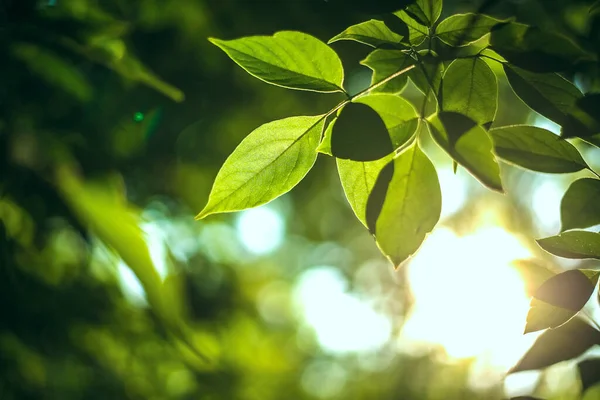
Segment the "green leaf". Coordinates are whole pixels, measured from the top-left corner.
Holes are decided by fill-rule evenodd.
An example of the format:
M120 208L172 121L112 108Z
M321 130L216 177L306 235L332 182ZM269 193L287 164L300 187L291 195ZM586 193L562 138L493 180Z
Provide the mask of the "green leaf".
M538 245L548 252L560 257L576 259L600 259L600 233L584 231L568 231L555 236L537 240Z
M598 385L600 382L600 376L597 371L600 371L600 358L591 358L589 359L585 359L577 363L577 366L582 387L582 390L585 394L582 400L596 400L600 398L600 386ZM592 389L588 391L591 387Z
M534 344L521 359L508 373L513 373L530 370L537 370L545 368L562 361L568 360L577 357L582 354L594 345L600 344L600 333L588 324L583 321L579 318L574 318L565 324L555 329L551 329L541 334Z
M485 125L494 121L498 103L498 84L495 75L491 69L484 61L474 57L454 60L447 68L443 78L442 91L442 110L447 111L453 111L465 115L481 125Z
M66 61L66 57L60 57L54 53L29 43L15 43L11 49L13 55L22 61L31 72L51 85L63 90L81 101L86 101L90 100L93 94L93 88L84 75L73 65Z
M536 290L548 279L556 274L552 271L539 263L531 260L515 260L511 265L519 274L525 286L525 291L528 296L533 296Z
M464 115L452 112L441 112L427 119L430 133L434 139L454 160L464 167L483 184L493 190L503 192L499 167L493 152L492 142L484 128L481 127Z
M357 102L353 102L344 106L333 127L331 133L331 151L332 155L338 158L347 159L358 161L371 161L379 159L391 153L394 149L388 132L384 122L377 112L371 107L366 104Z
M367 220L369 228L375 236L378 245L384 255L397 267L409 257L418 250L426 236L435 226L440 217L441 209L441 193L436 171L433 165L415 141L412 145L396 156L381 172L369 197L367 204Z
M567 138L576 136L588 141L591 139L593 144L593 136L600 132L600 117L597 111L600 107L600 93L588 93L577 99L575 106L571 109L566 122L562 124L561 136Z
M578 312L578 311L571 310L555 306L533 297L530 303L530 308L527 315L526 321L525 334L549 328L553 329L561 326L573 318Z
M436 37L445 43L451 46L464 46L474 42L490 32L493 27L500 23L505 22L483 14L465 13L467 14L456 14L449 17L440 22L436 29Z
M586 228L595 225L600 224L600 180L591 178L583 178L573 182L568 189L562 199L561 204L561 213L562 231L577 228Z
M534 293L534 297L551 305L576 312L580 311L587 302L595 288L600 275L600 271L579 269L574 269L563 272L552 277L545 281Z
M353 103L358 103L367 105L376 111L384 123L392 142L393 149L396 149L408 141L414 135L417 130L419 123L416 110L412 104L401 97L388 94L372 94L355 99ZM337 122L337 118L330 123L325 132L324 138L317 150L322 153L332 155L331 148L331 137L333 129L333 124ZM357 115L352 119L355 119L351 129L360 132L368 132L371 127L368 121L363 119Z
M127 203L124 194L115 190L116 185L109 186L84 182L76 174L72 166L62 166L57 170L56 181L59 191L82 224L99 238L103 243L116 252L138 278L144 288L149 303L164 322L173 327L179 322L182 315L183 307L179 293L170 291L175 287L165 285L154 264L140 225L142 221L139 211Z
M342 40L351 40L374 47L379 47L385 44L396 46L402 41L403 37L390 30L382 21L371 19L371 20L351 26L328 41L328 43L331 43Z
M441 15L443 3L442 0L418 0L413 4L409 5L406 9L406 12L411 15L421 23L430 27L434 25Z
M280 31L271 36L251 36L227 41L213 38L208 39L222 49L229 57L250 74L268 83L286 88L322 92L343 92L342 88L344 75L341 61L335 52L327 45L314 37L304 33L292 31Z
M582 97L582 93L570 82L559 75L554 73L550 73L540 74L527 71L520 68L503 64L505 73L512 88L519 98L520 98L532 109L547 118L561 125L565 122L566 117L573 108L577 100Z
M533 126L521 125L514 125L490 129L489 133L493 139L496 153L501 159L530 170L548 173L566 173L580 171L588 166L576 148L564 139L545 129Z
M217 175L209 197L208 203L196 218L201 219L211 214L238 211L267 203L292 189L311 169L316 159L319 142L325 118L321 116L297 116L271 122L260 126L246 137L226 160Z
M444 66L441 60L434 53L427 50L418 51L420 63L414 68L408 72L408 75L411 80L424 95L438 95L439 89L442 82L442 78L444 74Z
M492 49L514 65L529 71L538 72L557 72L567 70L582 61L589 61L594 60L594 56L589 54L568 38L555 32L542 31L538 28L514 22L508 22L496 26L492 31L490 42Z
M404 11L400 11L393 13L407 25L409 34L409 40L412 45L417 46L421 44L428 37L429 33L429 29L427 26L423 25L417 21L409 15Z
M382 169L392 160L393 156L392 154L379 160L368 162L361 162L349 160L337 159L337 165L338 171L345 195L352 209L360 222L367 226L367 216L366 214L368 198Z
M400 50L389 50L377 49L370 53L361 63L374 71L371 81L371 86L380 82L395 73L411 65L415 64L416 61L410 57L404 52ZM408 74L402 74L372 91L373 92L400 93L407 84Z

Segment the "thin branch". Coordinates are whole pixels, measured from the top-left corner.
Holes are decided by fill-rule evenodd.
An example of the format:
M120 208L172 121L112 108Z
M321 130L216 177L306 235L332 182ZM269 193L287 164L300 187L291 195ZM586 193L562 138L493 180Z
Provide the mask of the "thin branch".
M384 79L380 81L361 91L353 96L351 96L349 101L353 100L364 95L377 88L383 85L393 79L413 69L417 65L413 64L405 68L390 75Z

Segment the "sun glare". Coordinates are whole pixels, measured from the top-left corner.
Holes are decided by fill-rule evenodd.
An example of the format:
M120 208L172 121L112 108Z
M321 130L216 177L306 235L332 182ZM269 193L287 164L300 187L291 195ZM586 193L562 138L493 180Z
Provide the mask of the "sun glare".
M523 282L517 272L509 266L513 260L530 257L530 252L510 233L499 227L485 227L465 236L457 236L453 231L443 228L435 230L428 238L409 266L408 274L414 298L414 307L403 328L399 346L406 351L420 347L411 344L442 345L449 360L477 357L500 369L506 369L515 363L531 343L531 338L522 336L529 302L524 292Z

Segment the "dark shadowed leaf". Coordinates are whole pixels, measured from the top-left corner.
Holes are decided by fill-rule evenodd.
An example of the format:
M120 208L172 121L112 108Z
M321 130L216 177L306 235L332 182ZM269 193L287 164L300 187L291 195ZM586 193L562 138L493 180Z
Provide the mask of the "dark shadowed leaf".
M416 63L414 59L408 56L404 51L398 50L389 50L377 49L370 53L361 63L362 64L373 70L371 85L378 83L395 73L404 69ZM397 93L403 90L407 82L408 74L402 74L372 91L376 92Z
M493 140L496 154L504 160L521 167L536 171L548 173L564 173L575 172L587 168L587 164L575 147L564 139L545 129L533 126L521 125L514 125L490 129L489 133Z
M557 33L514 22L508 22L494 26L490 39L491 48L515 66L534 72L556 72L568 70L582 60L592 60L593 56L587 53L568 38Z
M419 124L416 111L413 105L401 97L388 94L373 94L358 98L353 102L367 105L376 111L384 123L390 137L394 149L398 148L409 140L415 133ZM327 154L332 155L331 148L331 136L333 132L333 124L337 122L337 118L328 125L323 139L317 151ZM369 120L364 120L357 118L354 124L354 130L367 132L372 128L369 124ZM341 109L339 114L343 113Z
M441 0L418 0L413 4L409 5L405 11L418 21L423 24L427 26L433 26L440 16L442 11L443 1Z
M518 96L532 109L547 118L561 125L565 122L566 117L573 108L576 102L583 95L573 84L557 74L553 73L540 74L531 72L515 67L504 64L504 70L512 88Z
M393 169L386 167L378 178L374 189L369 197L367 207L367 220L371 231L375 236L378 245L384 255L397 267L418 249L428 233L432 230L439 219L441 211L441 193L436 171L433 165L415 141L412 145L396 156L389 165L393 165Z
M337 12L339 8L347 9L362 13L373 15L377 14L390 13L402 9L416 1L417 0L354 0L350 2L346 0L327 0L326 3L331 5L331 10Z
M593 358L580 361L577 365L582 386L583 392L590 388L600 383L600 358Z
M414 18L409 15L404 11L400 11L393 14L405 23L408 28L409 38L410 43L414 46L420 45L426 38L429 34L429 28L415 20Z
M562 199L561 204L561 211L562 231L578 228L586 228L595 225L600 224L600 180L591 178L583 178L573 182L568 189Z
M570 114L564 124L562 125L561 136L566 137L578 137L586 139L592 137L600 132L600 115L597 113L600 108L600 94L596 93L588 94L587 94L576 101L576 105L570 110Z
M524 334L550 328L556 328L564 324L575 316L579 312L555 306L533 297L530 303L530 308L527 315L526 324Z
M485 15L470 13L464 14L457 14L450 16L442 21L436 28L436 37L445 43L452 46L464 46L478 40L485 35L489 33L494 26L504 21L499 20L489 16Z
M537 240L537 243L545 250L555 255L566 258L579 259L600 259L600 233L584 231L568 231L555 236Z
M334 92L343 91L342 87L344 74L342 64L336 53L327 45L314 37L304 33L292 31L280 31L271 36L251 36L232 40L208 39L214 44L221 48L228 56L250 74L268 83L288 88L321 92Z
M332 155L338 158L360 161L373 161L381 158L389 154L393 151L393 146L388 131L384 122L378 113L371 107L363 103L353 102L344 106L331 131L331 151Z
M574 311L579 311L589 299L597 283L600 272L592 270L582 270L576 269L563 272L552 277L545 281L534 293L534 297L551 305Z
M559 362L574 358L582 354L592 346L600 343L600 333L582 320L578 318L574 318L559 328L549 330L543 333L524 356L509 372L513 373L522 371L542 369Z
M427 95L432 94L437 96L444 72L444 66L440 59L426 50L419 51L419 58L420 62L417 67L409 71L408 75L413 82L419 89L423 93Z
M402 41L403 37L393 32L381 21L373 19L356 25L351 26L328 41L328 43L331 43L342 40L351 40L375 47L379 47L385 44L396 46Z
M442 88L442 110L447 111L452 111L460 113L470 118L481 126L493 121L495 117L498 103L498 86L495 74L487 64L479 58L474 57L455 60L449 65L444 74Z
M324 116L297 116L275 121L262 125L252 132L244 139L227 159L219 171L210 193L208 203L196 218L201 219L211 214L238 211L267 203L292 189L309 172L317 158L316 150L319 143L325 120Z
M512 263L512 267L518 272L525 286L525 291L527 295L531 297L540 286L548 279L556 274L536 261L528 260L523 260L517 260Z
M428 128L433 138L454 160L464 167L483 184L491 189L503 192L499 167L493 152L492 142L485 130L469 118L460 114L451 112L441 112L428 119Z

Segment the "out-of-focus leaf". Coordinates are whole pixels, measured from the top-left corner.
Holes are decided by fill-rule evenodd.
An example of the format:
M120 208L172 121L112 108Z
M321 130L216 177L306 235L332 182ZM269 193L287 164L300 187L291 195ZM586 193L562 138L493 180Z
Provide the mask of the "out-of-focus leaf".
M394 149L386 126L379 113L367 104L355 102L345 105L337 119L331 131L331 154L337 158L359 161L373 161L381 158L391 153ZM365 125L366 129L360 129L355 122L359 120Z
M555 329L549 330L541 334L534 344L524 356L509 372L513 373L522 371L542 369L562 361L568 360L577 357L594 345L600 344L600 333L582 320L578 318L574 318L565 324Z
M565 122L566 117L575 105L577 100L582 97L582 93L573 84L557 74L553 73L540 74L527 71L504 63L504 70L511 86L515 92L530 108L560 125Z
M494 154L492 142L484 128L475 124L469 117L453 112L440 112L427 120L430 133L434 139L454 160L464 167L483 184L493 190L503 192L499 167Z
M92 97L93 89L85 77L75 66L70 64L64 59L49 51L32 44L26 43L15 43L12 47L12 54L23 62L32 73L54 86L65 91L81 101L88 101Z
M70 167L65 166L58 169L56 183L63 196L83 225L97 235L99 239L116 252L135 274L143 286L149 303L161 318L174 326L178 323L182 313L182 306L181 299L174 293L170 293L171 287L165 286L151 258L149 249L140 226L141 221L139 211L128 205L124 197L105 187L85 183L80 180Z
M409 15L404 11L394 12L394 16L395 15L407 25L409 34L409 41L413 46L417 46L421 44L426 38L429 34L429 29L427 26L423 25L417 21Z
M555 32L544 31L538 28L514 22L507 22L495 26L492 30L490 41L492 49L514 65L529 71L538 72L558 72L568 70L582 60L594 60L593 55L589 54L568 38Z
M579 259L600 259L600 233L584 231L568 231L555 236L550 237L537 240L537 243L545 250L557 256L566 258Z
M293 31L280 31L271 36L251 36L232 40L208 39L214 44L221 48L228 56L251 75L268 83L287 88L321 92L343 92L342 88L344 75L341 61L335 52L323 42L305 33Z
M443 78L442 91L442 110L447 111L453 111L465 115L481 125L489 124L495 119L498 102L498 84L494 73L486 63L478 58L474 57L454 60L447 68Z
M396 149L405 143L413 136L417 129L419 124L416 111L410 102L400 97L388 94L373 94L354 99L354 103L364 104L375 110L383 121L390 137L393 149ZM367 119L363 119L360 114L349 113L349 117L354 120L347 123L357 132L368 132L372 126ZM333 132L333 124L337 122L338 117L331 122L327 128L323 139L318 149L321 153L332 155L331 148L331 136Z
M316 151L324 124L325 116L297 116L271 122L260 126L246 137L226 160L217 175L206 206L196 218L201 219L211 214L236 211L258 206L267 203L292 189L309 171L316 160Z
M562 231L578 228L586 228L600 223L600 180L591 178L583 178L573 182L564 195L561 202L561 213Z
M402 70L407 67L416 63L416 61L401 50L389 50L377 49L370 53L361 63L362 64L373 70L371 86ZM407 82L408 74L401 74L377 88L374 89L373 92L397 93L403 90Z
M544 266L541 265L537 262L530 260L522 259L524 260L517 260L512 263L512 267L518 272L525 286L525 291L527 295L531 297L540 286L548 279L556 274Z
M548 173L563 173L576 172L584 169L588 166L577 149L571 144L548 130L534 126L520 125L514 125L490 129L489 133L493 140L496 153L500 158L521 167L536 171Z
M574 311L579 311L589 299L598 281L600 275L600 271L581 269L575 269L560 273L546 280L534 293L534 297L551 305Z
M440 16L442 11L443 1L441 0L417 0L416 2L410 5L406 8L406 12L423 24L430 27L433 26Z
M464 14L457 14L450 16L442 21L436 28L436 37L445 43L451 46L464 46L476 41L490 32L493 27L500 23L505 22L489 16L485 15L470 13Z
M330 4L333 11L337 12L339 8L342 8L373 15L374 14L379 14L390 13L402 9L416 1L417 0L354 0L350 2L346 0L327 0L327 4Z
M116 127L111 133L111 137L112 147L115 154L122 157L127 157L140 152L144 149L144 145L146 141L152 134L155 129L161 114L159 109L153 109L146 113L136 113L133 118L129 117L119 122Z
M375 236L377 243L383 254L387 256L396 268L420 247L427 234L432 230L439 219L441 211L441 193L436 171L433 165L415 141L412 145L396 156L381 172L369 197L367 204L367 223L370 230Z
M593 358L580 361L577 365L582 386L582 389L584 392L590 388L600 383L600 358ZM599 397L594 397L595 400ZM600 394L600 391L597 393Z
M371 20L355 25L351 26L328 41L328 43L331 43L342 40L351 40L365 44L374 47L379 47L384 44L395 46L399 44L402 41L403 37L390 30L382 21L371 19Z

